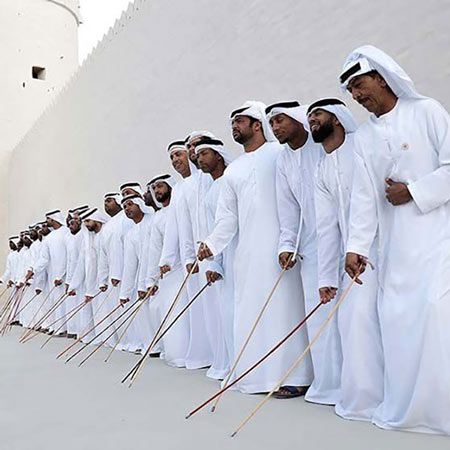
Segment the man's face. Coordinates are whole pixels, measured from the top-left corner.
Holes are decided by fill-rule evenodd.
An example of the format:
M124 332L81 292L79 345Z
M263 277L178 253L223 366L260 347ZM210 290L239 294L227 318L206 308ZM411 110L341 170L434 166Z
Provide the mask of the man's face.
M166 183L162 181L158 181L152 184L152 188L154 192L155 197L158 202L163 203L168 200L170 199L171 194L171 190L170 186Z
M132 199L126 201L123 205L124 211L126 215L129 219L134 219L138 217L141 212L140 208L137 204L133 203Z
M38 233L36 229L34 228L30 230L30 236L33 241L36 241L38 238Z
M23 241L24 240L20 239L17 245L17 250L20 251L23 247Z
M79 217L75 218L74 216L69 223L69 229L71 233L71 234L75 235L76 234L80 231L81 227L81 221Z
M283 113L281 113L274 116L270 119L270 124L275 136L280 143L284 144L292 140L294 136L298 133L299 129L299 125L302 126L301 124L290 117Z
M188 156L188 152L181 149L180 150L176 150L172 152L170 156L173 168L184 178L190 175L190 172Z
M129 195L140 195L139 192L138 192L131 188L127 187L128 188L124 188L121 192L121 194L124 198L125 197Z
M9 246L12 251L16 251L17 250L17 246L13 241L9 241Z
M311 132L313 139L316 143L321 143L333 133L334 129L334 116L330 113L322 109L317 109L308 114L308 121L310 126Z
M84 220L84 223L89 232L96 232L98 228L98 222L88 218L89 219Z
M30 246L32 242L29 236L30 235L23 235L22 239L24 246L29 247L30 247Z
M197 155L199 167L203 172L208 173L212 173L217 167L220 161L220 155L212 149L208 148L204 148L199 151Z
M236 115L238 116L233 117L231 125L232 127L232 133L233 139L237 142L242 145L252 139L255 133L254 125L260 122L253 122L250 117L240 115Z
M202 136L199 136L187 142L186 145L188 152L189 158L197 167L197 156L195 152L195 147L197 144L202 138Z
M69 226L70 221L72 217L72 216L69 212L66 217L66 226Z
M105 211L108 215L112 216L121 209L121 208L116 201L115 198L109 197L104 200L104 207Z
M51 228L53 223L53 220L49 218L47 218L46 221L47 228Z
M357 76L349 81L347 89L355 100L367 110L372 113L376 114L381 109L381 105L385 97L387 84L383 78L376 74L372 76L373 75L362 74L364 75Z

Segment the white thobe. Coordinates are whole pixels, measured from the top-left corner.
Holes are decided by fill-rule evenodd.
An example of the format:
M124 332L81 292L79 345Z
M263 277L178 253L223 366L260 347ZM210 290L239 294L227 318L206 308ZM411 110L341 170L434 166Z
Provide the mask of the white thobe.
M383 428L398 428L411 431L450 434L450 292L447 285L450 275L450 203L450 117L443 107L432 99L409 100L400 98L393 109L379 118L373 116L356 131L355 144L358 153L353 190L347 251L368 257L374 237L378 232L378 262L380 274L379 313L385 365L384 398L374 415L374 423ZM386 178L407 184L413 200L400 206L393 206L385 198Z
M277 197L278 213L280 221L280 236L278 253L297 251L301 258L293 269L296 274L300 271L303 288L303 297L298 300L304 302L307 313L318 304L317 242L314 193L315 180L318 164L323 154L322 148L314 142L309 133L307 141L300 149L293 150L286 144L277 162ZM314 380L305 398L309 401L327 404L336 404L340 382L341 356L339 337L337 327L337 317L329 325L318 341L314 345L311 350L314 374ZM327 317L332 306L328 305L322 307L308 320L307 327L309 339L312 340L321 325Z
M129 219L133 225L131 229L127 234L125 238L124 257L124 267L120 291L120 299L128 299L130 305L137 300L140 282L139 277L141 273L140 268L142 264L147 262L147 256L143 250L148 247L148 240L150 236L154 213L146 213L141 221L136 224ZM123 348L129 351L145 351L154 337L156 331L152 326L155 322L151 320L147 299L144 304L134 318L124 337ZM153 351L156 353L160 350L156 347ZM145 290L144 286L141 290Z
M66 234L70 231L64 226L52 231L43 241L41 249L40 256L35 268L35 275L39 277L45 269L47 273L47 287L49 296L46 302L40 313L41 317L47 312L61 299L65 292L65 287L64 283L66 271L67 259L67 255L65 242ZM46 327L56 320L64 315L66 310L64 302L43 322L43 327ZM55 287L54 280L61 280L63 283L59 286ZM53 331L59 325L55 323L55 327L51 327L50 331ZM65 326L59 332L67 331Z
M242 347L281 270L277 260L279 233L279 222L276 212L277 206L275 189L276 173L276 160L282 148L276 143L265 143L255 151L243 154L229 165L224 173L217 208L215 229L205 241L215 256L220 253L231 243L235 235L238 235L234 261L234 348L237 353ZM287 271L273 297L236 369L236 375L240 374L267 352L299 322L305 317L304 305L299 296L291 295L299 285L299 278L294 271ZM265 392L274 388L298 355L307 345L306 333L302 330L294 335L274 354L234 387L242 392L249 393ZM304 386L311 382L311 362L308 356L303 365L295 369L286 381L286 385Z
M368 270L362 277L363 286L354 285L347 299L338 310L338 325L343 356L340 390L335 410L339 416L356 420L371 420L375 409L381 403L383 391L383 359L377 307L377 294L378 290L377 271ZM348 234L348 223L355 156L353 134L348 134L340 147L323 157L319 166L316 190L316 218L317 222L319 287L338 287L337 299L349 283L349 279L344 276L345 251ZM370 254L370 262L376 266L376 251L372 248Z
M12 275L14 270L13 265L14 267L17 251L10 251L7 256L5 267L5 270L3 274L0 279L1 282L6 285L9 281L12 281Z
M173 267L180 263L183 271L186 275L185 264L192 261L186 253L186 242L193 239L192 229L189 212L186 206L185 196L195 180L193 177L188 183L189 178L177 183L172 190L171 205L169 210L163 243L160 266L166 265ZM186 357L186 368L191 369L196 369L210 366L212 362L212 353L208 339L205 339L206 334L203 313L203 309L199 307L199 303L195 302L193 306L188 310L190 326L190 334L188 351ZM185 305L187 301L187 297L191 298L199 291L199 285L195 274L191 278L187 284L187 288L177 302L181 305ZM199 175L197 171L191 176L195 177Z
M169 205L156 212L153 221L149 246L146 287L149 288L158 284L158 290L155 296L149 298L149 304L151 312L153 312L152 317L157 317L159 324L166 315L174 298L183 281L183 272L181 264L178 257L178 261L164 277L160 280L160 272L159 268L164 239L166 225L171 205ZM177 367L185 367L189 341L189 316L186 312L163 338L163 358L169 365ZM181 311L184 305L181 300L176 306L166 326L170 323L175 316Z

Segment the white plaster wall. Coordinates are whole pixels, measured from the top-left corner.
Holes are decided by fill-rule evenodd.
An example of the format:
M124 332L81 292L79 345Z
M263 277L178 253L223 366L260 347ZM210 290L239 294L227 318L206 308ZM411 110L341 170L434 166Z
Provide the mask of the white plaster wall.
M0 136L0 238L3 242L7 231L8 173L11 151L78 67L78 0L0 0ZM32 79L32 66L46 67L46 80ZM29 150L34 153L34 147ZM0 256L4 253L0 249Z
M117 188L121 182L131 180L145 181L169 166L165 152L168 142L184 137L191 129L209 129L233 147L228 126L228 113L247 99L259 99L267 102L295 99L308 102L323 96L340 95L337 79L345 56L356 46L367 43L379 46L395 57L411 75L422 93L438 98L446 107L450 109L450 32L450 2L439 0L416 2L404 0L379 0L375 1L343 0L339 2L295 0L137 0L80 70L54 106L47 111L15 150L10 167L9 186L9 232L38 219L49 208L69 208L85 202L100 206L103 193ZM365 115L359 107L352 106L360 119Z

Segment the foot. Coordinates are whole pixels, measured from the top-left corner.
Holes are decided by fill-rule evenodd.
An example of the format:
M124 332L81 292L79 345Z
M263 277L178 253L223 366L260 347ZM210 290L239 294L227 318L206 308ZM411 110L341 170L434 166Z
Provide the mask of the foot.
M69 339L76 339L77 335L76 334L68 333L67 336Z
M278 399L287 399L304 396L308 390L309 386L283 386L277 391L273 394L274 397Z
M160 353L158 352L156 353L150 353L149 356L151 358L158 358L160 357Z

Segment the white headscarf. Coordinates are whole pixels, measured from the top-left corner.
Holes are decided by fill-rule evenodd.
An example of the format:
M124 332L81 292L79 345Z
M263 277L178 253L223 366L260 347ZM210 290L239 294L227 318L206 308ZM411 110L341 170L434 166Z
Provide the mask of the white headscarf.
M216 139L215 135L212 133L208 131L204 130L205 131L193 131L189 134L185 140L185 144L189 144L194 140L201 137L208 137L212 139Z
M261 122L264 136L267 142L276 142L277 140L274 135L265 113L266 106L263 102L257 101L246 101L241 107L231 113L230 118L231 122L234 116L240 115L244 116L251 117Z
M235 157L228 149L224 147L223 143L219 140L215 138L211 139L206 138L199 143L195 148L195 153L197 154L203 149L208 148L213 150L220 154L224 160L225 166L227 166L233 161Z
M303 125L305 129L309 132L309 124L307 118L307 113L308 105L302 105L297 101L292 101L288 102L282 102L276 103L267 107L265 111L268 122L273 117L280 114L285 114Z
M109 217L108 217L96 208L93 208L80 215L80 219L83 221L87 219L89 219L104 224L109 221Z
M136 182L128 182L121 185L119 191L120 189L120 191L122 195L122 191L126 188L129 188L133 190L142 196L144 194L141 187L140 183Z
M345 103L338 99L334 98L325 98L327 99L322 99L315 102L310 105L307 111L308 115L317 109L321 109L335 115L338 120L343 127L346 133L351 133L355 132L358 127L357 123L352 114L350 110L346 107Z
M172 154L173 153L180 150L185 152L188 153L188 152L185 141L175 141L170 144L169 145L167 151L169 155L169 159ZM188 161L191 174L191 176L197 172L198 168L193 164L188 155ZM177 173L179 176L178 172Z
M146 206L144 201L141 196L134 194L123 197L121 202L123 206L126 201L130 200L139 207L144 214L154 214L154 209L151 207Z
M345 91L350 80L356 76L375 70L383 77L396 96L400 98L408 98L415 99L426 98L417 92L411 79L402 68L391 57L381 50L371 45L365 45L353 50L348 56L344 64L342 72L340 77L342 90Z
M59 223L59 224L64 225L65 223L65 219L61 211L59 210L56 210L49 212L46 214L46 218L49 218Z
M121 199L122 197L120 193L118 192L109 192L111 193L106 193L104 196L104 200L111 198L115 200L118 205L120 205Z
M159 181L163 182L167 184L173 189L177 182L173 175L169 174L161 174L157 176L156 176L150 180L146 185L152 187L155 183Z

